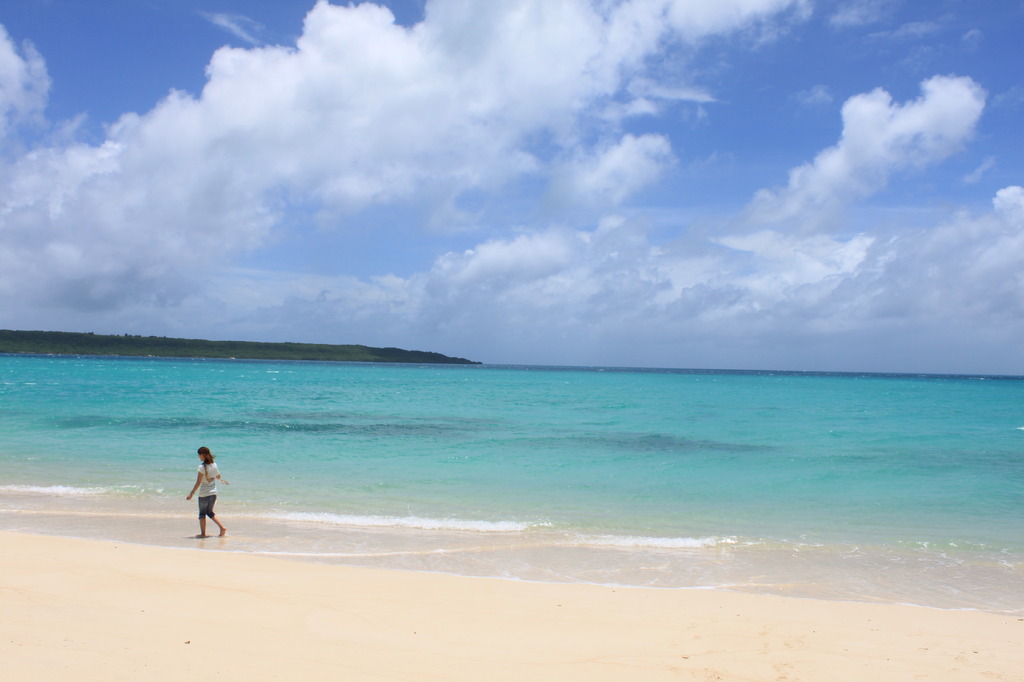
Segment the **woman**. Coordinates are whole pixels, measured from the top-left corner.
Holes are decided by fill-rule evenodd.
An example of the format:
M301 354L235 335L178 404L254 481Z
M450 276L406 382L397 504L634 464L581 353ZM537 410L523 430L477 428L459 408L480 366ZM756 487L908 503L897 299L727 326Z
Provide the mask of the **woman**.
M219 537L226 535L226 528L215 516L214 510L217 494L217 482L220 481L227 485L229 482L222 478L217 466L214 462L215 457L206 446L198 448L198 455L201 462L198 468L198 473L195 485L185 499L191 500L198 488L199 492L198 504L199 510L199 520L201 533L195 537L203 538L208 537L206 533L206 518L210 517L220 529Z

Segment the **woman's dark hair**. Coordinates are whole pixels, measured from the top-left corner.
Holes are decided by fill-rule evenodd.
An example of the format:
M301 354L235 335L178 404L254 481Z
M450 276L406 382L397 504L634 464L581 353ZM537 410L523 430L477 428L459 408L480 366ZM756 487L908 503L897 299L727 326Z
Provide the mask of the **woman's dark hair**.
M208 447L204 446L199 447L197 452L203 459L203 464L204 468L209 464L214 462L215 456L211 452Z

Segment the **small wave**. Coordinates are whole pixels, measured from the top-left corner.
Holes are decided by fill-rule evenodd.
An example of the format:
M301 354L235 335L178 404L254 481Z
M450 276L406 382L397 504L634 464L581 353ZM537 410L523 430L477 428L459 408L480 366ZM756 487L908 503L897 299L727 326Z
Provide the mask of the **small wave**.
M439 548L438 549L414 551L368 552L307 552L276 550L255 550L254 553L271 556L322 558L357 558L362 559L371 558L394 557L420 555L441 555L450 553L454 550Z
M610 535L602 535L598 536L581 536L577 539L584 544L610 547L633 548L693 549L700 549L737 544L737 539L730 537L706 537L702 538L680 537L614 536Z
M94 487L87 488L68 486L59 486L9 485L0 486L0 491L5 492L30 493L64 497L71 497L100 495L110 491L104 488Z
M281 514L260 514L259 517L264 518L359 527L390 528L404 528L426 530L460 530L482 532L521 532L540 525L509 521L493 521L450 519L437 519L412 516L398 517L363 515L347 515L319 512L289 512Z

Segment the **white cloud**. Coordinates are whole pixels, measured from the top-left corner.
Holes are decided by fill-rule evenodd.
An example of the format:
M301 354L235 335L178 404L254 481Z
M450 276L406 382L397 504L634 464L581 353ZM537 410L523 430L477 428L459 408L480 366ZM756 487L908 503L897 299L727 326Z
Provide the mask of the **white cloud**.
M963 182L967 184L977 184L988 171L995 167L996 163L995 157L990 156L985 158L977 168L963 178Z
M940 24L930 21L907 22L894 29L872 33L870 37L880 39L897 41L910 40L917 40L925 38L939 32L942 28Z
M893 172L912 167L921 167L939 161L960 150L971 135L984 107L985 93L973 80L963 77L936 76L923 82L921 98L905 104L894 103L890 95L880 88L851 98L842 106L843 130L840 142L818 154L814 161L790 171L788 186L777 190L760 190L751 205L751 219L756 223L794 223L806 229L820 228L834 220L838 211L852 201L865 198L884 187Z
M816 107L831 104L834 98L827 87L819 84L810 89L801 91L794 96L796 100L805 106L809 106Z
M1024 277L1019 266L1024 249L1024 189L1013 185L995 193L992 211L975 216L960 214L929 228L841 238L818 234L801 236L770 231L656 245L641 223L610 217L592 230L540 229L482 242L471 250L440 256L429 270L405 278L287 277L256 272L215 273L219 300L209 301L198 291L158 317L143 306L124 308L162 334L197 322L210 330L230 328L233 336L330 340L341 335L356 342L435 349L488 361L650 365L835 369L838 357L851 369L918 371L980 371L1015 368L1007 352L1024 331ZM804 364L794 364L797 349L803 349ZM891 364L877 364L884 354Z
M767 230L748 235L733 235L716 240L722 245L746 254L750 257L770 266L758 268L750 274L737 273L737 277L732 280L747 287L755 299L765 299L769 305L785 299L794 288L820 283L834 277L851 273L862 263L874 239L863 234L844 242L823 236L800 237Z
M998 216L1007 223L1009 227L1024 230L1024 187L1018 186L1011 186L999 190L993 200L993 205Z
M17 125L40 120L47 102L50 83L43 58L30 43L24 43L20 52L2 25L0 25L0 140L4 139L11 129Z
M473 249L441 256L430 270L408 277L366 281L313 279L299 292L296 281L246 287L254 297L270 296L266 306L237 321L262 334L281 331L281 324L308 339L338 328L367 343L419 343L488 361L681 366L835 368L838 357L846 368L904 371L990 371L1013 366L1015 342L1024 331L1024 277L1019 266L1024 249L1024 189L1013 185L996 193L992 211L973 216L963 213L927 228L840 238L821 234L795 235L768 230L704 240L688 238L669 244L654 244L641 223L623 218L607 218L592 230L540 229L481 243ZM806 364L793 364L803 347ZM879 358L888 356L892 365L879 366Z
M715 102L715 98L706 89L690 86L674 86L656 82L648 78L635 78L630 83L628 89L630 93L644 99L679 101L701 103L701 104Z
M690 40L698 40L710 35L731 30L754 27L787 10L792 10L800 20L810 15L811 3L806 0L799 0L795 2L788 0L734 0L726 2L693 2L689 0L675 0L667 3L666 18L682 36Z
M471 290L477 293L481 290L505 289L545 278L564 269L571 261L572 242L574 238L570 235L555 231L518 236L510 240L496 240L484 243L461 254L447 254L436 262L431 272L431 279L436 283L444 283L445 287L453 286L458 290Z
M587 147L588 126L611 102L632 100L625 87L646 77L644 60L673 29L693 37L739 29L792 5L798 0L730 0L696 12L669 0L632 0L616 4L607 17L586 0L521 0L497 3L438 0L427 5L425 21L410 28L397 25L389 9L371 4L336 6L320 0L310 12L295 47L221 48L207 67L207 82L199 97L175 91L144 115L127 114L110 126L104 143L95 146L77 143L38 149L11 163L5 172L15 180L0 189L4 246L9 259L0 288L48 277L25 295L37 303L112 310L133 300L173 305L207 282L203 271L267 242L293 205L343 223L345 212L373 205L420 201L450 209L467 192L488 191L521 177L547 178L551 164L568 155L575 157L568 196L587 201L598 191L617 201L656 177L671 155L665 138L657 135L622 136L616 145ZM9 121L39 111L47 82L43 61L29 48L21 58L5 35L0 42L1 112ZM211 15L220 26L246 29L236 18ZM657 97L703 97L663 89Z
M969 50L976 50L980 45L984 39L984 33L978 29L970 29L962 35L961 42L964 47Z
M201 13L209 22L251 45L259 45L262 41L256 36L263 28L259 23L243 15L224 13Z
M841 28L856 27L880 22L889 17L902 0L844 0L831 16L829 20L832 26Z
M696 228L672 241L652 236L643 220L614 215L594 219L591 229L530 225L436 257L431 266L387 277L310 276L237 269L238 254L268 245L302 213L343 225L350 210L418 202L456 208L466 194L495 195L508 184L533 183L551 195L600 215L658 179L675 159L668 137L658 132L628 133L620 123L685 102L711 102L715 93L691 85L684 65L666 81L648 62L666 43L682 41L694 50L710 35L746 31L806 11L806 3L780 0L585 2L581 0L438 1L428 4L423 24L399 27L388 10L374 5L315 5L295 46L220 49L212 58L201 95L174 92L143 115L126 115L111 125L102 144L60 143L0 161L0 294L5 302L4 318L25 327L85 329L195 335L355 342L425 348L486 360L655 365L784 366L798 341L856 353L891 340L878 329L904 329L908 358L962 337L988 349L1024 334L1020 266L1024 189L1009 186L996 194L992 212L948 218L931 228L894 234L880 230L844 237L811 228L826 226L837 211L879 191L894 173L938 162L960 149L973 134L985 95L971 79L942 76L924 81L920 99L900 104L880 89L846 101L840 140L791 173L788 185L756 194L749 208L753 226L707 237ZM0 107L8 126L41 113L48 81L42 59L26 48L20 55L6 36L0 42Z
M602 149L586 152L584 156L569 163L556 178L552 190L560 202L612 205L620 204L631 193L657 179L665 166L674 161L670 142L665 136L649 134L638 137L627 134L615 144Z

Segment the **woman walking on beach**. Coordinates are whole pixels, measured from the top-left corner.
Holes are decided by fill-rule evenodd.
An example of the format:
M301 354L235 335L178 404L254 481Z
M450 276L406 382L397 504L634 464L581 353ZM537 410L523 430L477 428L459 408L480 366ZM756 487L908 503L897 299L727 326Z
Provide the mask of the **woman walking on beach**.
M187 495L186 499L191 500L194 494L199 491L198 503L199 513L200 533L197 537L207 537L206 528L206 520L208 516L220 529L219 537L226 535L227 528L215 517L214 508L217 496L217 481L222 482L228 486L229 482L221 477L218 467L214 462L215 457L206 446L198 448L198 455L201 462L199 466L196 482L191 492Z

